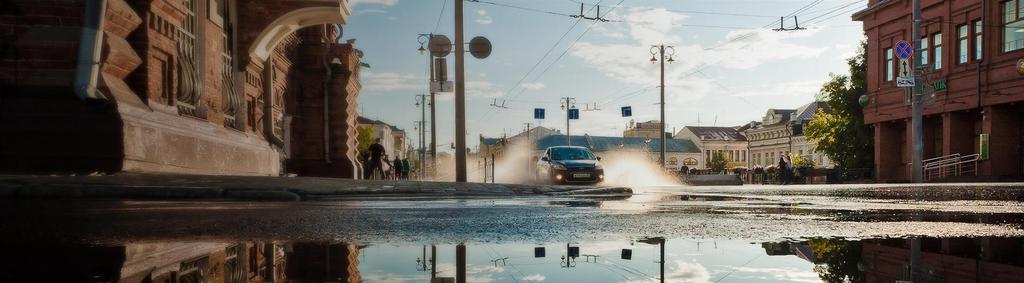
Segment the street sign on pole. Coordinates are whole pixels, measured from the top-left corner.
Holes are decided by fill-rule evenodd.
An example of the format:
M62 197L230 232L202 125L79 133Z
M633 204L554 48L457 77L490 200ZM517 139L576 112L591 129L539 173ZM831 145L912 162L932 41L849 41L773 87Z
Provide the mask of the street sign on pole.
M545 109L543 108L535 108L534 111L534 119L539 119L537 120L545 119Z
M631 117L632 115L632 113L631 106L625 106L621 108L622 117Z
M912 47L907 41L901 40L894 46L894 51L899 59L906 60L912 58L914 52Z
M570 108L572 109L568 109L568 115L569 119L574 120L578 120L579 118L579 109L575 108Z
M432 93L444 93L453 92L454 90L454 85L453 81L434 81L430 83Z
M902 49L905 48L909 48L909 45L903 46L899 44L900 43L907 43L901 40L897 45L897 54L899 58L898 73L896 80L897 87L915 87L915 78L911 71L912 70L910 60L913 53L912 49Z

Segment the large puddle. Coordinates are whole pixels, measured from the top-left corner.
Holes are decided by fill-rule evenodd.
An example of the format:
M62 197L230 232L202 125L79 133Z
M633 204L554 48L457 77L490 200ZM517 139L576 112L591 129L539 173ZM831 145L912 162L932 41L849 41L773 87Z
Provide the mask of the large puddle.
M574 282L706 282L1024 282L1024 205L1017 190L952 198L941 192L926 198L907 198L905 192L888 190L789 191L745 188L713 191L690 190L640 194L631 197L563 198L541 197L514 198L470 197L437 199L430 197L352 198L300 203L236 202L79 200L0 200L0 214L11 216L0 221L0 250L4 251L0 282Z
M3 282L403 282L661 282L767 282L896 282L913 279L918 282L1019 282L1024 279L1024 241L1018 238L931 238L852 240L824 238L767 242L703 239L665 239L655 237L576 242L454 243L444 244L350 242L232 241L198 242L139 242L92 245L5 245L5 271L0 276Z

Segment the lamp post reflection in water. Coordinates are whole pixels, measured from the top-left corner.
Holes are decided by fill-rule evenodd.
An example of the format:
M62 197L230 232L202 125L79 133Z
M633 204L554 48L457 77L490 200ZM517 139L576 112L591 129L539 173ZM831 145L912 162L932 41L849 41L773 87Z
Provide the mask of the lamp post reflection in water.
M660 268L660 282L665 282L665 241L666 241L664 237L656 237L652 238L646 238L639 241L647 244L658 245L660 246L660 258L659 262Z

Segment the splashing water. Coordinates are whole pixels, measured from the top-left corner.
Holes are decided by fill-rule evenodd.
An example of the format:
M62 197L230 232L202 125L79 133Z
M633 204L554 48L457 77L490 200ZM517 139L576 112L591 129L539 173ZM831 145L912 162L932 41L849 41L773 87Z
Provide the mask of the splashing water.
M623 150L595 153L601 156L606 178L601 186L617 186L630 187L637 193L645 188L663 186L680 186L678 179L666 173L658 167L656 162L648 159L643 152ZM536 175L535 168L536 160L541 153L535 150L525 142L508 144L502 156L498 156L495 168L495 180L499 183L516 183L521 184L534 183ZM481 181L483 177L482 168L478 169L470 165L470 180Z

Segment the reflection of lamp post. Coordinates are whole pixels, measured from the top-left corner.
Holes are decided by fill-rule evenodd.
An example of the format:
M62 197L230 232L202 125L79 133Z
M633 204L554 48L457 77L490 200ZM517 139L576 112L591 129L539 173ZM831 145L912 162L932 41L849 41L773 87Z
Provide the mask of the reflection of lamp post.
M423 252L422 257L417 257L416 262L416 270L419 271L433 271L434 261L433 257L429 258L431 259L426 259L426 247L424 244L422 254ZM427 266L428 261L431 265L432 266Z
M665 282L665 238L661 237L655 237L653 238L646 238L639 241L644 243L649 244L655 245L656 244L660 246L660 262L659 260L660 268L660 282Z

